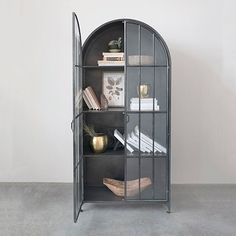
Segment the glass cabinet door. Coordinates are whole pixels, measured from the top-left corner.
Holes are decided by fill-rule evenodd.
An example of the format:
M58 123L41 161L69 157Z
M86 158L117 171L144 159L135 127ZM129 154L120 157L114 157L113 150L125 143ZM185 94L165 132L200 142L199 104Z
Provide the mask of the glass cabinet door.
M82 128L83 121L82 106L82 72L81 39L79 25L77 17L73 12L72 18L73 28L73 119L72 123L73 137L73 175L74 209L74 221L76 222L80 211L83 199L83 181L82 174L83 170L82 155L82 134L83 126Z
M126 80L126 116L127 114L126 131L126 181L125 185L126 191L126 199L131 200L135 200L139 199L146 200L166 200L167 182L167 162L168 158L167 147L167 134L168 130L167 113L167 82L168 76L167 57L163 48L155 33L141 25L131 22L126 22Z

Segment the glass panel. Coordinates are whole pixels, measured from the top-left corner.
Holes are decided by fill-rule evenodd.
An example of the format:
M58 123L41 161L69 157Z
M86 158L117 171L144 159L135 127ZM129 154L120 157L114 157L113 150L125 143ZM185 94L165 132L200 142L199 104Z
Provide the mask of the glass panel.
M148 200L153 199L153 159L151 158L143 158L140 160L141 170L140 169L141 176L140 183L141 199Z
M83 120L82 114L77 118L76 117L75 122L74 137L74 147L75 161L75 165L76 167L81 160L82 158L82 146L83 134L82 130L83 128L82 124Z
M154 161L154 183L153 181L154 187L154 198L157 200L166 200L167 196L167 185L168 181L167 170L167 158L155 158Z
M167 111L167 79L168 77L167 68L163 67L156 67L155 70L155 87L154 85L155 90L154 92L159 106L159 110L162 111Z
M132 102L132 106L131 103L131 102L133 98L138 99L139 97L138 92L137 90L139 86L140 74L139 75L140 71L139 68L132 67L128 67L127 70L127 76L126 78L127 82L126 87L127 85L126 94L126 104L127 110L132 110L134 109L139 110L139 102ZM135 107L132 107L134 103Z
M147 66L153 66L154 64L154 52L155 54L154 45L154 40L155 40L153 32L152 32L145 28L139 25L131 23L127 23L127 65L130 66L136 66L140 65Z
M78 115L78 114L82 112L82 100L83 102L82 95L82 55L81 42L81 38L78 20L75 14L73 14L73 83L74 95L73 99L74 107L74 117Z
M75 108L74 113L75 111L75 117L81 113L82 111L83 100L82 87L82 80L81 82L82 74L82 67L75 67L74 70L74 104Z
M155 114L154 125L154 142L155 140L154 147L156 151L155 154L167 155L167 116L165 113Z
M167 55L162 43L159 39L155 37L155 65L164 66L162 65L167 66L168 64Z
M154 85L155 68L153 67L127 67L127 93L126 100L127 110L130 111L148 111L159 110L159 106L158 99L153 95L156 93L154 89L158 87ZM163 93L164 92L159 92L160 96L163 96ZM164 103L165 98L163 97L162 99L162 103ZM162 88L160 85L158 89L159 90ZM160 83L156 84L159 85Z
M76 118L75 117L82 112L82 69L81 65L82 61L81 41L79 25L77 17L73 12L72 18L73 20L73 37L72 35L73 41L73 105L74 127L73 133L74 149L74 221L76 221L82 201L82 175L81 171L82 165L81 161L82 159L82 139L81 135L82 121L82 115Z
M140 46L140 41L139 26L135 24L129 23L127 23L127 44L127 65L137 65L139 64Z
M141 36L140 34L141 42L141 47L140 49L141 53L140 57L141 65L147 66L152 65L154 65L154 37L153 33L152 33L148 30L143 27L142 26L140 30L141 32Z
M135 200L139 199L139 184L140 168L139 158L137 157L133 157L135 158L127 158L127 163L126 167L127 169L126 174L127 172L126 179L126 199L131 200ZM133 183L128 181L134 181Z
M82 204L83 189L82 180L82 165L80 165L74 170L75 174L74 172L75 177L74 182L74 201L75 219L77 218L81 204Z

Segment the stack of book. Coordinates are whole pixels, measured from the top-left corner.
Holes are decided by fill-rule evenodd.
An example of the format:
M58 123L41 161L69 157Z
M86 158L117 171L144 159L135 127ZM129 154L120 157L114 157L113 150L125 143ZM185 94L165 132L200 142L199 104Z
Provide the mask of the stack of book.
M113 53L103 52L103 60L98 60L98 66L123 66L125 64L124 59L124 53L122 52Z
M135 110L150 111L152 110L159 111L159 107L158 102L156 98L152 99L154 98L131 98L130 103L130 110Z
M92 88L92 87L88 86L90 87L88 87L84 90L83 91L83 98L85 102L89 109L101 110L101 106Z
M134 130L129 134L127 136L127 141L126 145L127 149L132 153L134 150L139 150L142 152L150 153L154 151L155 154L157 152L166 154L167 153L167 149L156 141L152 139L147 135L139 131L139 130L138 126L135 126ZM123 145L125 144L124 137L120 134L118 130L116 130L114 131L114 135Z

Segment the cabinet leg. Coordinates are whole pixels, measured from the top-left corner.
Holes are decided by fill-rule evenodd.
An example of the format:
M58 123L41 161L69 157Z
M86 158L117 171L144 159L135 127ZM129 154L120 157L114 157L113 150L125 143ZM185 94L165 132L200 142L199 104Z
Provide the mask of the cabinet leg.
M167 203L167 213L171 213L171 205L169 201Z

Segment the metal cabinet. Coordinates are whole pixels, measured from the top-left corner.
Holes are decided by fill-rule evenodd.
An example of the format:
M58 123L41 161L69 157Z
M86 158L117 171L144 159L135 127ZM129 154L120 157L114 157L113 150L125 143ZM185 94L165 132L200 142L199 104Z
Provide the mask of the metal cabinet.
M153 201L166 204L170 213L170 167L171 149L170 144L171 126L171 63L170 54L166 44L160 35L152 28L146 24L139 21L128 19L120 19L108 22L99 27L91 33L82 46L79 24L76 14L73 12L73 118L71 126L73 131L74 187L74 221L76 222L81 211L82 204L90 202L104 202L108 201L121 202L138 201L136 202ZM98 98L102 92L103 72L122 72L124 76L124 106L111 108L107 110L89 110L83 101L82 92L88 86L92 86ZM107 50L108 41L119 37L123 39L122 50L125 56L125 63L121 66L98 66L97 62L101 57L102 53ZM105 153L95 154L90 150L88 138L83 131L83 123L94 125L96 131L108 134L111 141ZM124 197L119 197L112 193L103 183L104 176L124 181ZM153 99L153 108L143 109L139 89L142 84L148 85L150 99ZM113 133L116 128L124 135L124 146L114 150L114 140ZM137 195L128 196L128 180L139 180ZM130 135L136 131L137 145L132 153L128 148ZM148 177L151 181L150 187L141 192L140 179L144 177ZM131 108L130 101L136 97L136 109ZM145 136L149 141L149 151L145 152ZM155 107L158 101L158 109Z

